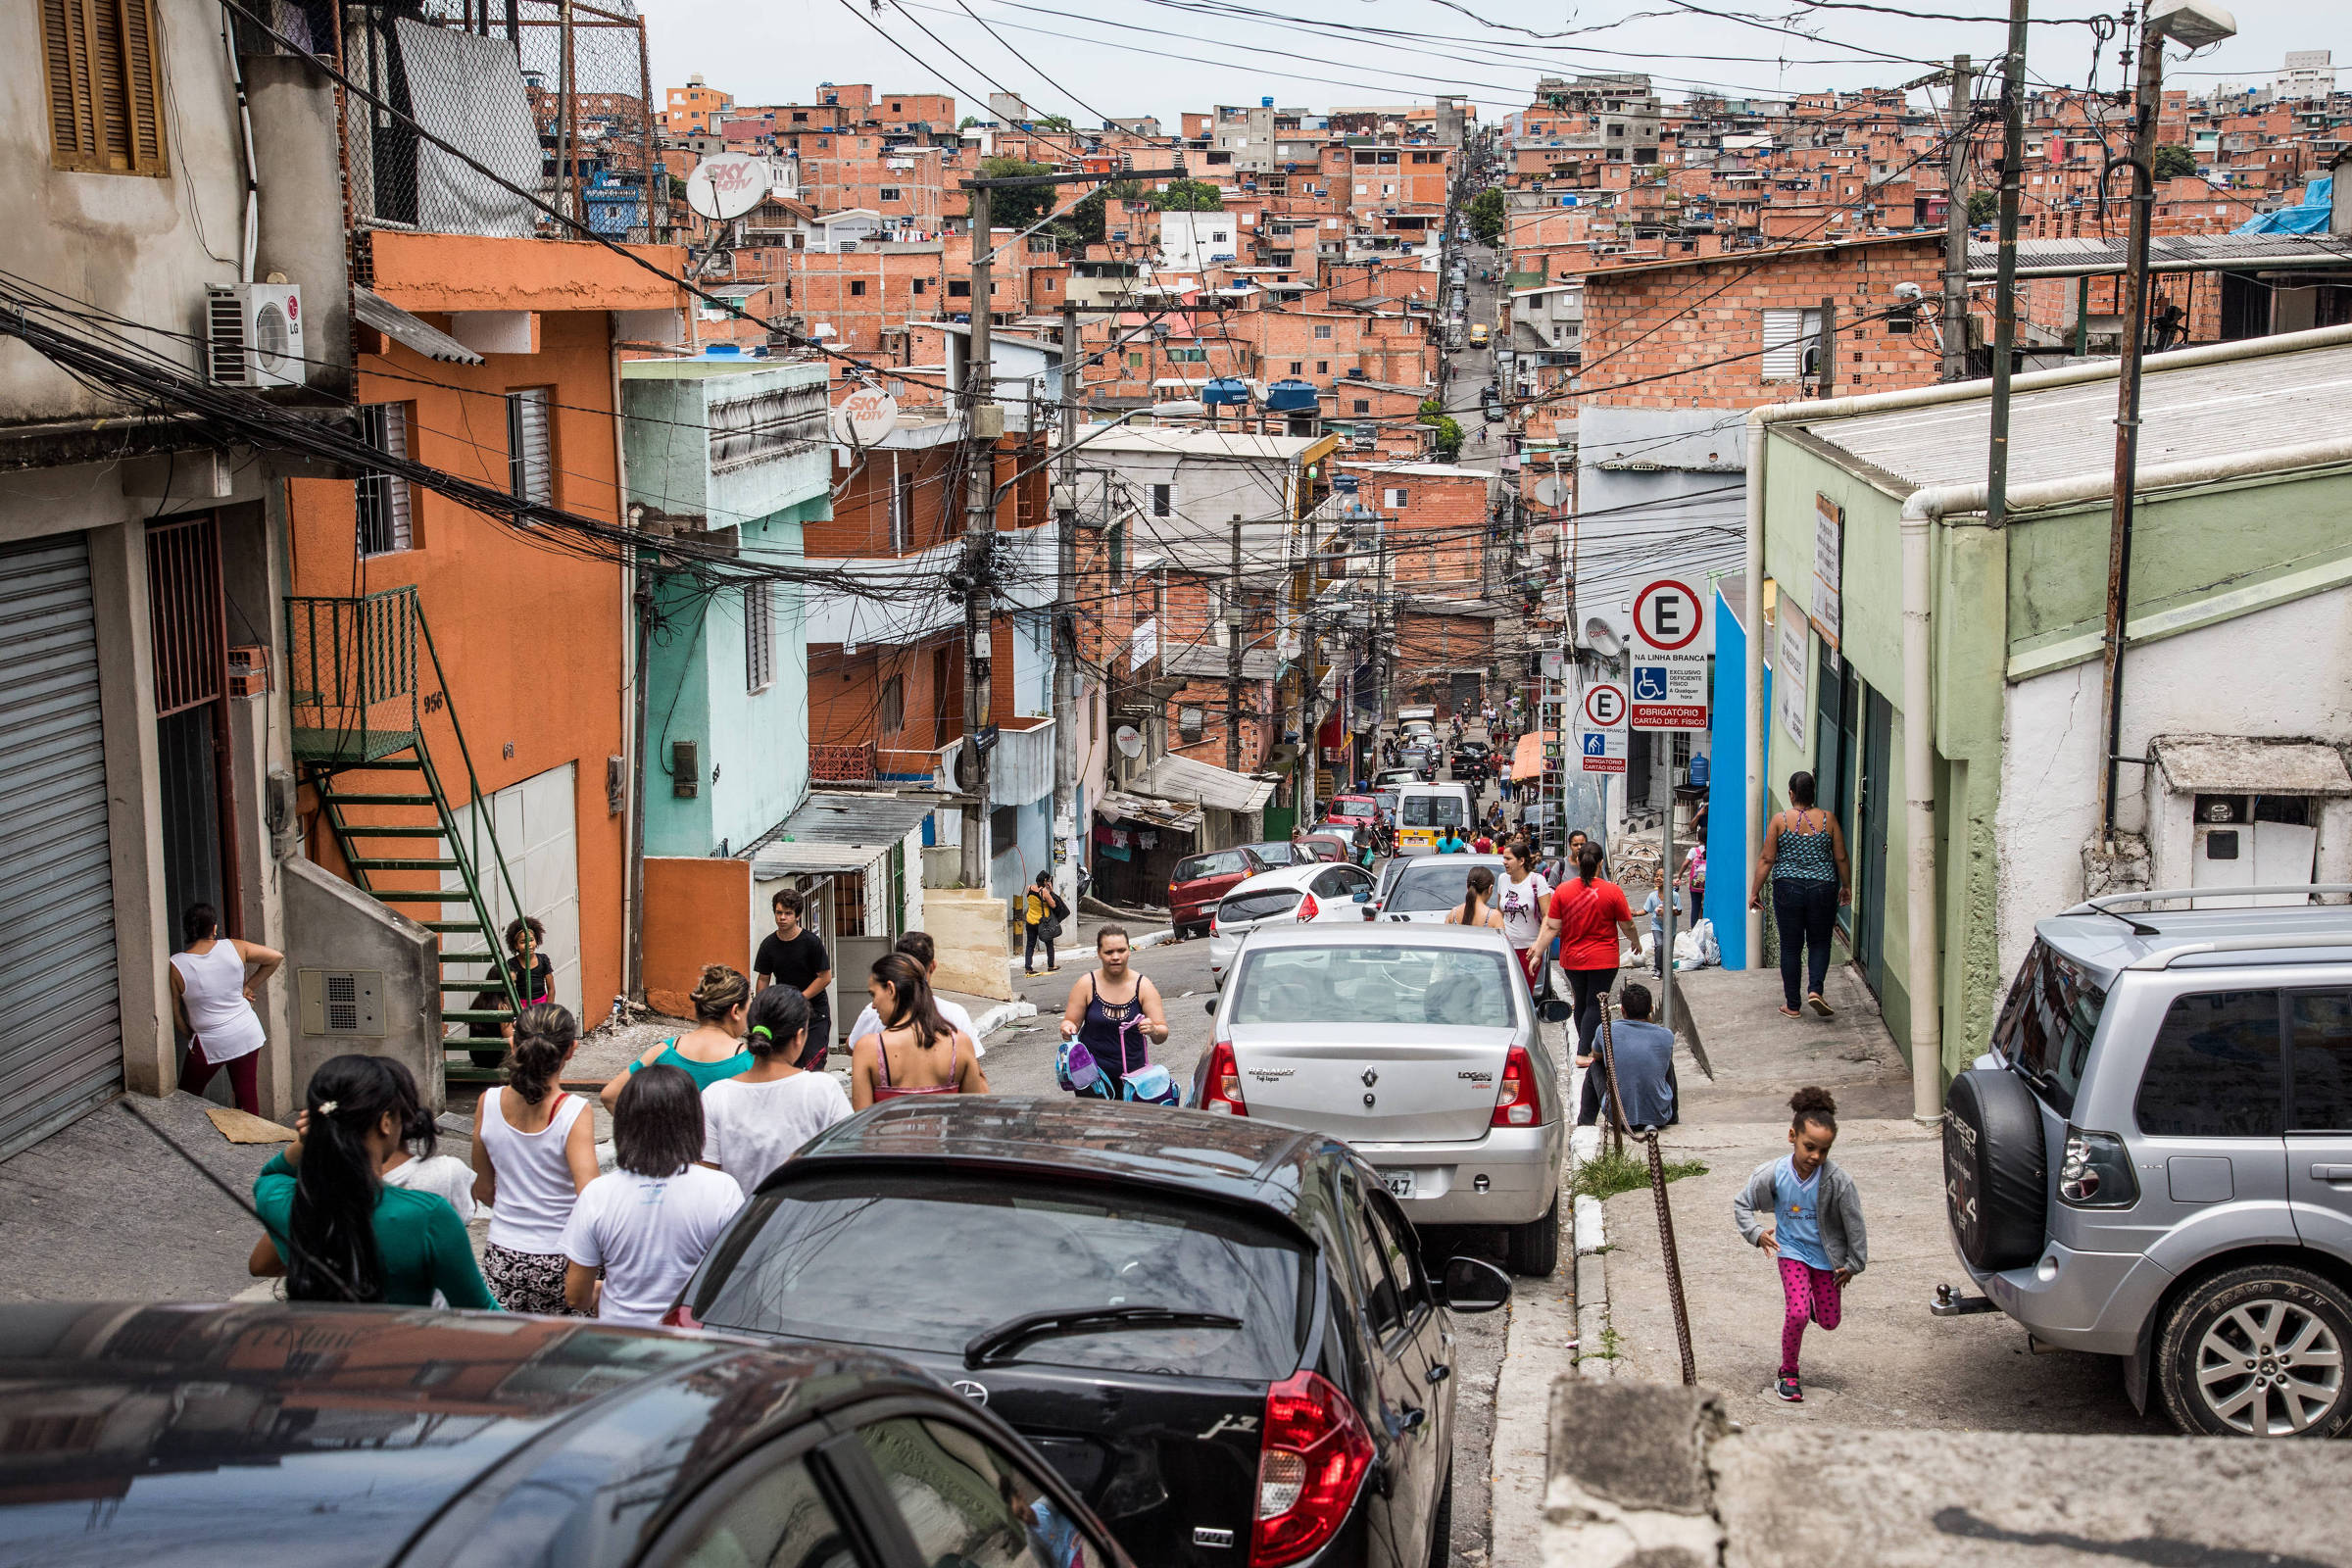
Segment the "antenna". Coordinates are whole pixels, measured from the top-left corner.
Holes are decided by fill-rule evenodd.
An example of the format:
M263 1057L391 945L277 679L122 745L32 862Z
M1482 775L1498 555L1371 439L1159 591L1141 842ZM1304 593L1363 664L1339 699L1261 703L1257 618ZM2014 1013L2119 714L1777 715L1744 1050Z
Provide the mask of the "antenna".
M748 154L732 153L710 156L695 167L686 183L686 200L696 214L714 221L727 221L743 217L769 194L773 179L766 159Z
M1140 758L1144 750L1144 742L1140 733L1133 726L1122 726L1114 734L1114 742L1122 754L1130 759Z

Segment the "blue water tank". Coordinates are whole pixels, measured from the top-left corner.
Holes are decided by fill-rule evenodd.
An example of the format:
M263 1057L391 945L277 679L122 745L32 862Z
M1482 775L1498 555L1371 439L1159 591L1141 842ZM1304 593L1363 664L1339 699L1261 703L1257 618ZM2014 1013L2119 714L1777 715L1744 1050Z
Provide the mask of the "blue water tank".
M1200 400L1205 407L1246 407L1250 399L1247 381L1234 377L1220 377L1208 380L1201 389Z
M1280 413L1313 412L1319 407L1318 391L1311 383L1298 379L1285 378L1274 382L1267 388L1266 407L1269 412Z

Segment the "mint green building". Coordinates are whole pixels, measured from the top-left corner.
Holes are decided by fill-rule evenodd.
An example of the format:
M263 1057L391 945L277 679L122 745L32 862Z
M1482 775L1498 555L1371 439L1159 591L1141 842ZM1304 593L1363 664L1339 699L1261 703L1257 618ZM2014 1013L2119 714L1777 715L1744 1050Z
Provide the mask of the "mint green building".
M652 619L645 633L646 855L673 857L734 854L782 823L808 794L809 737L804 607L799 587L782 583L709 589L687 572L654 572ZM827 370L821 362L776 362L726 356L622 364L625 439L630 514L647 531L719 547L745 563L797 564L804 560L803 525L830 516Z
M1844 825L1853 858L1854 903L1839 918L1893 1037L1919 1066L1920 1109L1933 1111L1947 1078L1984 1049L1997 1008L2040 920L2094 893L2352 881L2352 326L2186 350L2148 359L2122 668L2113 840L2101 812L2103 667L2116 403L2115 361L2077 366L2016 379L2007 525L1986 526L1987 381L1757 411L1750 421L1750 517L1747 679L1747 780L1750 824L1787 806L1787 777L1807 768ZM1769 665L1769 711L1756 709Z

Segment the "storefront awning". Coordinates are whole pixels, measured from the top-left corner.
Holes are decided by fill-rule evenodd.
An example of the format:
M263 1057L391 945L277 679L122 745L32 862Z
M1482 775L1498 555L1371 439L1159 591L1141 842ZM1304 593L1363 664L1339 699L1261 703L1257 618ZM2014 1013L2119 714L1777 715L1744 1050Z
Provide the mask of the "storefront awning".
M1197 832L1205 818L1198 806L1113 791L1104 795L1094 804L1097 818L1107 823L1136 822L1185 833Z
M1554 739L1552 732L1536 731L1521 736L1512 755L1511 775L1514 784L1524 780L1539 778L1544 770L1544 746Z
M1275 783L1179 756L1164 756L1152 763L1148 777L1152 788L1166 798L1198 800L1202 806L1230 811L1245 812L1261 810L1274 793Z
M844 873L864 870L885 856L942 803L941 795L931 791L831 792L813 794L780 825L776 837L751 853L755 881L770 881L787 875Z

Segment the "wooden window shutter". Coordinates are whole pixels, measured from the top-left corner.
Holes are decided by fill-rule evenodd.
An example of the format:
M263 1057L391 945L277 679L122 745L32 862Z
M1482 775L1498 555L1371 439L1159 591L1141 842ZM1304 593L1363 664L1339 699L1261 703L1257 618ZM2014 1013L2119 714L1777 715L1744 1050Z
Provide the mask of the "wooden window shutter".
M52 132L52 167L78 172L122 172L161 176L167 172L161 71L152 0L40 0L44 66Z

